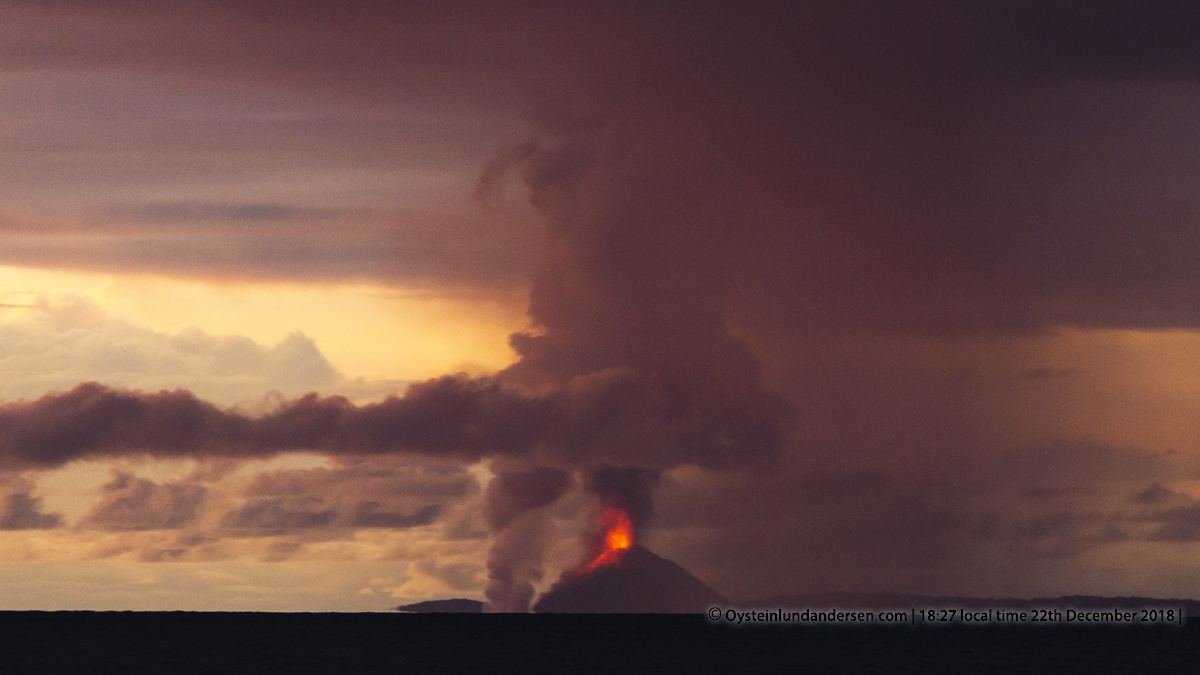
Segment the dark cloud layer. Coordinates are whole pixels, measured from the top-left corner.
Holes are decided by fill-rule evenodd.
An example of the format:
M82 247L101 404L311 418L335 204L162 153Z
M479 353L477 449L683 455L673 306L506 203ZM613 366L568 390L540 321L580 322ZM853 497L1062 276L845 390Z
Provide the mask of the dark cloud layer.
M379 403L356 406L340 396L323 398L313 394L284 404L276 411L256 419L220 409L183 390L150 394L109 389L94 383L83 384L68 392L51 394L31 402L9 403L0 408L0 455L8 466L49 468L80 458L140 454L158 457L264 457L287 451L316 450L337 454L372 454L406 452L470 459L506 454L530 454L568 463L623 459L670 466L678 463L745 464L776 448L753 445L736 446L741 429L705 422L694 427L688 410L672 411L671 391L656 391L631 374L612 371L572 382L570 387L539 396L526 396L505 388L494 378L446 377L412 385L402 397L390 397Z
M13 67L130 69L277 86L355 101L435 103L456 111L525 108L539 138L507 153L507 162L525 163L534 202L556 222L551 241L588 254L571 261L613 303L669 306L678 323L701 322L699 306L720 298L739 320L763 330L1012 331L1055 325L1194 326L1200 285L1191 261L1200 249L1190 218L1200 177L1187 121L1200 109L1200 98L1190 86L1200 74L1200 52L1189 38L1200 23L1189 2L816 2L694 7L685 12L668 4L578 3L559 9L518 4L357 2L301 11L264 0L250 3L175 3L170 6L9 3L11 20L25 26L0 54ZM421 255L391 266L365 241L338 244L309 229L304 237L242 241L221 274L257 267L273 276L415 278L451 285L511 282L520 254L476 255L456 242L435 267L420 269ZM205 272L205 260L161 237L141 237L142 261L96 242L18 242L28 260ZM533 318L550 325L557 304L582 299L552 286L572 283L555 260L534 295ZM266 210L245 203L223 213L236 222L302 214L294 204ZM482 236L489 228L454 227L456 240ZM444 249L433 235L424 241L425 254ZM433 130L421 138L462 136ZM400 228L401 239L425 236Z
M262 457L284 451L310 449L367 454L407 450L469 458L499 450L526 451L546 426L538 402L503 393L489 382L450 377L415 386L402 398L388 398L382 403L356 407L341 397L320 398L314 394L285 404L277 412L255 419L222 410L182 390L152 394L113 390L93 383L80 385L69 392L49 395L35 401L7 404L3 413L4 455L7 463L49 467L85 457L139 453L162 457L213 456Z

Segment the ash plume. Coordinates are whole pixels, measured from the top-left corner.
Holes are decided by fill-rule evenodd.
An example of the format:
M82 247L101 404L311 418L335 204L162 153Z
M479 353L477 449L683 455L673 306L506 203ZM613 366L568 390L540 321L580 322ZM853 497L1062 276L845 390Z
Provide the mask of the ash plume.
M0 405L0 465L50 468L81 458L141 454L159 457L207 456L248 458L306 449L338 454L380 454L406 451L471 459L494 453L527 451L540 436L555 433L552 411L560 403L548 398L525 398L503 391L492 380L449 376L411 386L402 397L391 397L379 403L357 406L338 396L321 398L314 393L286 403L269 415L253 418L219 408L183 390L146 393L111 389L95 383L84 383L67 392L49 394L33 401Z
M550 524L542 507L557 501L573 482L569 475L561 470L540 467L521 471L501 471L491 480L484 495L484 515L494 539L488 558L487 610L493 612L527 612L534 595L533 583L540 582L543 576L542 558Z
M634 541L639 530L648 523L653 511L652 489L659 482L660 476L658 470L626 467L619 468L607 467L587 472L584 483L585 490L596 498L598 511L614 507L625 512L633 528ZM584 533L584 543L588 560L603 549L605 532L597 530L594 525L601 520L595 517L590 520L590 526Z
M724 192L706 189L725 176L706 163L713 143L697 130L720 127L711 119L687 119L678 131L660 135L659 121L677 111L676 94L694 103L693 78L665 88L698 45L688 29L658 45L656 27L676 16L656 8L636 27L633 16L590 5L569 13L517 12L536 24L511 79L496 80L515 87L528 73L540 70L537 87L522 88L536 136L500 150L479 178L480 196L518 174L546 227L547 256L530 292L531 331L511 337L520 362L495 376L474 379L449 376L414 385L402 396L359 407L340 397L308 396L285 403L276 412L254 418L217 408L185 391L138 393L85 384L70 391L0 406L0 466L48 468L81 458L119 455L260 457L292 450L316 450L333 454L421 453L472 460L501 456L527 456L535 463L585 469L604 465L664 468L685 464L721 467L771 464L780 456L787 403L762 387L758 364L745 344L725 330L726 297L732 286L722 257L738 225ZM330 42L321 63L360 63L369 52L383 73L402 74L405 50L357 38ZM196 53L231 56L220 31L209 31L182 51L154 42L169 70L188 70ZM363 2L344 23L348 36L401 16L379 3ZM430 22L460 21L453 35L466 45L472 30L490 36L491 9L470 17L430 11ZM257 24L265 15L256 10L197 11L196 22ZM321 11L271 23L279 35L306 35L326 15ZM297 81L298 69L264 66L260 76L303 88L345 79ZM195 72L232 78L250 58L213 59ZM103 61L137 66L142 54L135 39ZM618 58L599 35L628 35L633 51ZM470 58L476 67L494 62L488 50L511 42L488 40ZM686 26L719 25L724 18L704 15ZM170 12L155 12L154 25L171 25ZM310 57L288 52L276 64ZM69 63L92 52L70 51ZM582 42L576 31L600 31ZM450 66L434 60L417 68ZM405 34L397 46L416 38Z
M312 450L347 455L414 453L470 460L507 455L541 457L560 463L639 460L667 466L690 461L703 465L741 462L737 457L722 457L725 442L693 432L686 422L663 413L670 394L654 388L648 380L628 371L610 371L571 378L563 388L531 396L502 384L504 378L448 376L410 386L403 396L392 396L379 403L356 406L343 397L311 394L283 404L278 410L260 417L248 417L201 400L185 390L150 393L111 389L95 383L84 383L67 392L48 394L36 400L0 405L0 466L7 468L52 468L81 458L134 455L161 457L265 457L288 451Z
M14 30L1 58L19 72L90 67L283 87L324 107L334 97L368 118L389 110L462 109L486 115L524 108L529 126L470 150L473 162L495 150L474 191L485 204L524 189L545 233L543 248L526 244L521 229L455 226L433 218L426 236L380 224L346 247L348 213L228 210L234 218L296 218L300 239L187 240L179 249L133 246L50 232L41 246L15 228L0 252L8 264L181 273L220 278L353 279L437 289L478 288L526 277L534 251L545 251L529 295L530 330L510 338L520 362L487 378L438 377L380 403L358 406L337 397L304 396L256 418L222 410L184 392L137 393L92 386L0 407L0 470L54 467L80 458L124 455L258 457L302 449L337 455L415 453L465 462L492 459L498 476L540 467L581 477L601 504L603 471L662 473L654 524L690 533L688 546L724 589L756 594L779 583L839 588L894 586L920 591L987 578L1008 584L1099 583L1120 569L1073 556L1115 542L1200 540L1194 501L1146 487L1196 479L1194 430L1186 426L1195 386L1163 390L1194 377L1192 352L1164 351L1164 328L1192 334L1200 325L1200 136L1200 15L1193 1L1094 2L838 1L668 4L576 2L557 8L507 3L429 4L354 0L281 13L275 0L195 4L184 22L164 3L144 25L112 20L105 3L65 3L55 18ZM521 608L537 570L547 508L556 493L501 480L489 491L495 607ZM48 527L56 522L24 487L6 494L5 527ZM379 506L356 511L359 523L422 523L429 511ZM275 525L300 511L265 500L244 513L246 524ZM215 207L199 203L140 212L141 221L189 220ZM1157 331L1137 358L1109 331ZM198 133L174 157L209 155L211 138ZM62 143L55 138L44 166L59 167ZM369 166L389 166L382 141ZM405 241L400 250L376 246L380 239ZM652 486L634 490L633 512ZM709 470L667 474L683 464Z

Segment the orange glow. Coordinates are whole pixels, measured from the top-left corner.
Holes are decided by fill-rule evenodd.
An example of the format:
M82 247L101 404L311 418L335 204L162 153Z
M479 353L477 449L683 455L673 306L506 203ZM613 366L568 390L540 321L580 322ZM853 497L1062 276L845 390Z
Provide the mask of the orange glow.
M590 573L600 567L619 562L623 551L629 549L632 544L633 536L633 528L628 515L625 510L614 507L607 507L601 515L600 523L604 532L604 547L601 552L592 559L580 567L578 574Z

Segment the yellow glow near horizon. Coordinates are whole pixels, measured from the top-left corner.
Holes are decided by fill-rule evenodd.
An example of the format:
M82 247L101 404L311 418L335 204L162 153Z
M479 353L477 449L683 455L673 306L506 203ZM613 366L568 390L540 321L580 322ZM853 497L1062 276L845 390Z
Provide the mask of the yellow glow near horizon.
M496 293L478 297L456 296L367 284L334 284L283 282L203 281L162 276L82 272L0 266L0 303L22 304L39 295L76 294L90 298L111 315L163 332L176 332L193 327L214 335L237 334L271 346L295 330L311 337L336 369L348 378L387 379L422 379L460 370L474 373L501 369L516 360L507 343L508 335L525 327L525 292Z

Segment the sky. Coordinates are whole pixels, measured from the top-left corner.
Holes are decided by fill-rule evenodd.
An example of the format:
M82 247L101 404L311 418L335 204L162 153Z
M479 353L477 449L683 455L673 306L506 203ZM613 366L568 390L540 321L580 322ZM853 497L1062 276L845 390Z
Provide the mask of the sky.
M670 3L290 2L3 2L0 12L0 609L120 609L378 611L420 600L469 596L517 612L585 556L600 508L617 503L631 512L639 541L738 601L823 590L1024 597L1082 594L1197 598L1200 589L1200 144L1200 12L1189 2L770 2L680 7Z

